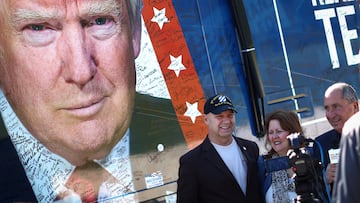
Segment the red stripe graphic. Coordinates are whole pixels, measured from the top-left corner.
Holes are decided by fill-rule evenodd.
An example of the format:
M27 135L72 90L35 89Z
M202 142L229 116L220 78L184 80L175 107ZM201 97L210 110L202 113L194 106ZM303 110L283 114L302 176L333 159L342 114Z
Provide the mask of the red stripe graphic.
M203 140L207 133L207 127L203 120L203 106L205 102L205 97L199 80L187 45L179 22L177 18L176 13L171 0L166 1L144 1L143 14L144 21L154 48L155 52L168 88L169 93L186 142L190 149L196 146ZM197 107L198 111L190 111L189 107Z

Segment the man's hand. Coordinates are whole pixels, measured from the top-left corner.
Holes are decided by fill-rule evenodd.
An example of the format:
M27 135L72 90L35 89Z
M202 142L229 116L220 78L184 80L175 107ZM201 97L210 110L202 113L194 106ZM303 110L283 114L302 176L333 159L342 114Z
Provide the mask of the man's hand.
M336 173L337 164L328 164L327 168L326 169L326 174L327 182L330 184L334 182Z

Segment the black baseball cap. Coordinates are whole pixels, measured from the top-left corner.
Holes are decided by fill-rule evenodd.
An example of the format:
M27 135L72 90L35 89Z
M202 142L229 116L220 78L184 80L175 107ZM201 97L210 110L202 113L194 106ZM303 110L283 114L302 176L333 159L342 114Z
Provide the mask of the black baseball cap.
M204 113L207 114L211 112L211 113L215 114L219 114L227 110L231 110L236 113L238 113L237 112L233 104L230 99L230 98L223 94L218 94L209 98L206 102L204 106Z

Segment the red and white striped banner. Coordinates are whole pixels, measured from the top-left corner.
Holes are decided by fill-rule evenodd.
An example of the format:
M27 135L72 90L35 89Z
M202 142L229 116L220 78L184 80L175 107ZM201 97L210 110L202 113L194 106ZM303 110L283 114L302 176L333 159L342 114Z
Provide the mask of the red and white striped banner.
M186 142L190 149L198 145L203 140L207 133L207 127L203 120L203 106L206 100L195 68L177 16L171 0L167 1L144 1L143 13L143 19L163 75L180 125Z

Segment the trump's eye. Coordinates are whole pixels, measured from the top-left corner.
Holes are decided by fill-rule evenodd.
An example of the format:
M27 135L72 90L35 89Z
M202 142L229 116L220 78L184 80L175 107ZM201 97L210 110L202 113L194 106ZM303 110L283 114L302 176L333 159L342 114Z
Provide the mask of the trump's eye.
M107 39L114 35L116 32L120 30L119 23L120 22L116 21L114 17L110 16L102 16L100 17L95 17L88 21L84 24L84 21L82 24L92 36L96 38L96 39L103 40Z
M37 23L31 24L33 23L26 25L25 25L22 30L23 35L25 40L29 43L34 46L44 46L52 42L55 38L56 29L52 26L47 23Z
M40 31L52 30L51 26L45 23L36 23L32 24L29 24L24 26L22 30L27 31L39 32Z
M114 23L114 21L112 17L96 17L88 21L86 20L82 20L81 23L83 27L87 27L98 26L110 25Z
M109 20L110 19L104 18L97 18L94 20L94 24L97 25L102 25L106 24Z
M45 29L45 26L43 25L33 24L35 25L30 25L29 24L28 29L35 31L41 31Z

